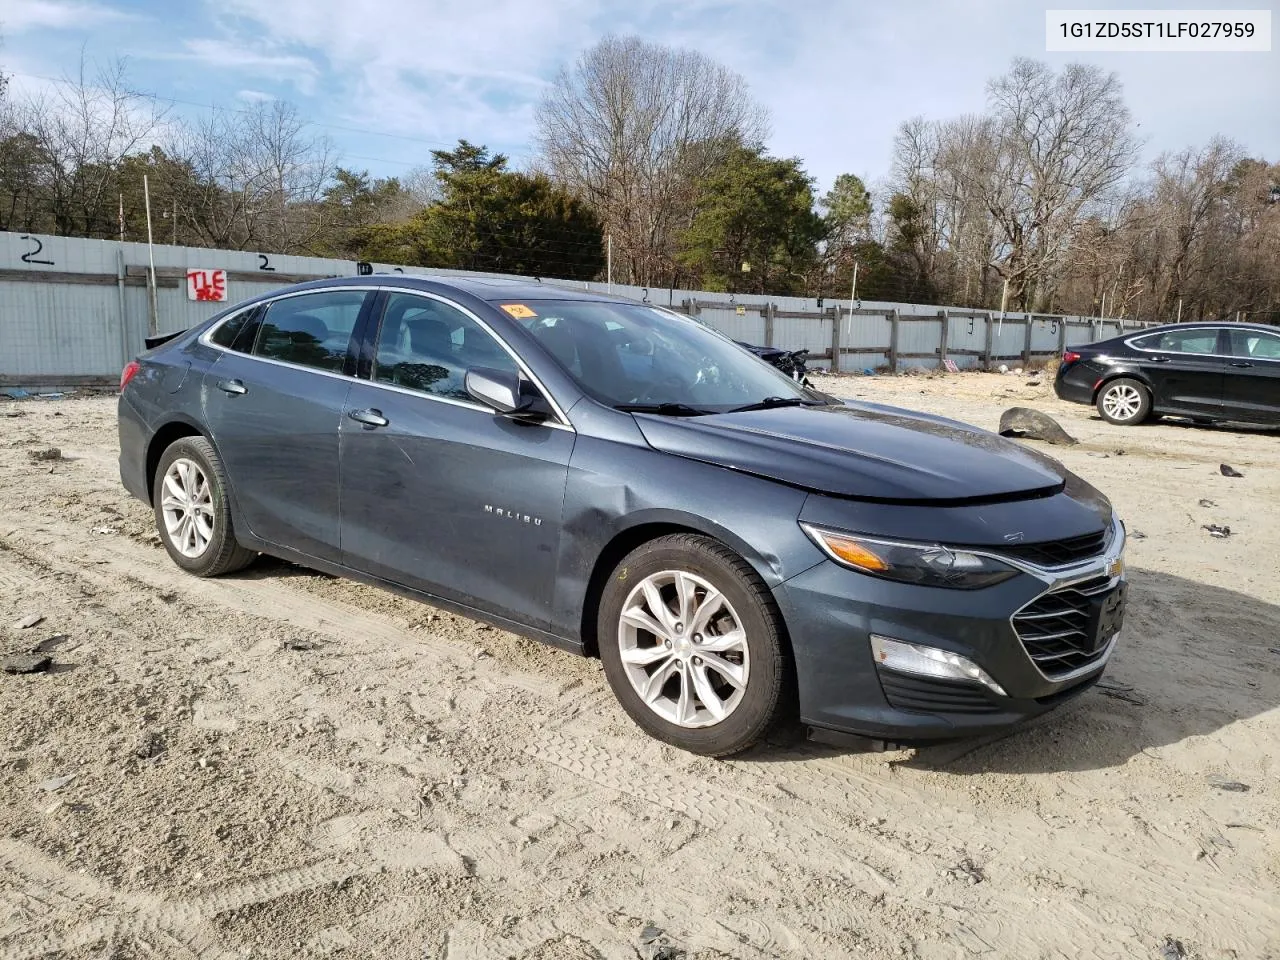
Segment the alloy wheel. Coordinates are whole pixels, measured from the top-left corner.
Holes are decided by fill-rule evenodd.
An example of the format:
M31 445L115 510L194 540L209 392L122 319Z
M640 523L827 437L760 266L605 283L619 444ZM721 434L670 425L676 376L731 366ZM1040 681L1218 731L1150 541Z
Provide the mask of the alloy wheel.
M706 579L684 571L669 570L651 574L633 588L624 603L618 626L620 656L627 678L648 709L665 720L684 728L702 728L721 722L739 706L747 687L750 665L746 634L736 612L725 596Z
M1108 389L1103 398L1103 406L1108 415L1117 420L1128 420L1134 418L1141 408L1142 398L1137 388L1126 384L1119 384Z
M161 506L166 533L173 545L183 556L194 559L203 555L208 548L214 532L215 517L209 480L202 469L194 460L183 457L173 461L164 475Z

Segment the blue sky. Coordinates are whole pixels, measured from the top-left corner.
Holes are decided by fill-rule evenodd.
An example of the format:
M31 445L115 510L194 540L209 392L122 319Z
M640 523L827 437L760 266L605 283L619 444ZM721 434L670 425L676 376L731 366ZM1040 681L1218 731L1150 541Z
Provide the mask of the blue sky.
M1060 65L1074 58L1119 72L1149 158L1223 134L1272 161L1280 161L1280 54L1045 54L1043 6L1007 0L919 0L894 4L849 0L629 0L474 0L465 3L436 0L190 0L0 0L0 63L21 88L75 71L83 48L90 61L126 57L135 87L177 100L232 107L265 97L291 100L336 143L350 166L389 176L429 161L429 150L464 137L510 154L517 165L530 157L534 106L557 70L607 31L700 50L743 74L772 117L772 152L801 158L823 188L846 170L875 182L887 172L895 127L913 115L941 118L982 109L985 83L1021 54ZM188 115L202 108L182 103L173 109Z

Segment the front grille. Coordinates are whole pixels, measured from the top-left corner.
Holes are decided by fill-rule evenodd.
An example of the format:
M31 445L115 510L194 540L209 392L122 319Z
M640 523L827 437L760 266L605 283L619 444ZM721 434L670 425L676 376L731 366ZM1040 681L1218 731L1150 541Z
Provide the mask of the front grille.
M1000 548L1001 553L1044 567L1054 567L1063 566L1098 556L1105 550L1108 539L1107 530L1096 533L1063 540L1048 542L1018 544Z
M999 712L1000 707L989 700L980 687L972 683L906 675L882 669L878 671L883 691L889 704L898 709L932 713L955 713L978 714Z
M1100 649L1093 649L1093 638L1090 632L1090 603L1115 588L1109 577L1101 576L1044 594L1021 609L1013 618L1013 625L1027 653L1045 675L1051 678L1065 674L1100 660L1105 652L1105 645Z

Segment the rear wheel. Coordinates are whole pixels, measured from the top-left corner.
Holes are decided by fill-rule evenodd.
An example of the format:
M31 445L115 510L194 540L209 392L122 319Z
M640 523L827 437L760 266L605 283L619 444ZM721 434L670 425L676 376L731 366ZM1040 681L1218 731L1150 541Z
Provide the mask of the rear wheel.
M761 739L781 716L787 665L781 620L767 589L751 566L718 541L698 535L676 534L645 543L622 560L606 585L601 598L598 626L599 649L608 682L625 710L638 725L654 737L694 753L718 757L742 751Z
M155 474L153 504L158 532L169 555L178 566L198 576L211 577L243 568L256 558L256 552L241 547L235 539L227 492L227 481L219 458L211 443L203 436L189 436L175 441L162 454Z
M1151 397L1146 387L1138 381L1128 378L1119 378L1106 383L1097 395L1096 406L1099 413L1108 422L1119 425L1131 425L1141 423L1149 416L1151 409Z

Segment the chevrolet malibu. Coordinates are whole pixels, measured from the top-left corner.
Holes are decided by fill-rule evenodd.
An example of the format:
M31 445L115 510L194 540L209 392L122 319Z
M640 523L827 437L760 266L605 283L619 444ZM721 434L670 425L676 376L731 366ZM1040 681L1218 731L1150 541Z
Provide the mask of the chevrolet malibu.
M1001 729L1052 709L1097 681L1115 648L1124 608L1123 527L1105 497L1051 459L987 432L940 417L832 397L807 388L700 323L633 301L514 281L386 276L309 282L243 303L148 350L124 369L119 403L120 465L124 487L152 506L163 543L175 563L198 577L230 573L264 553L399 592L599 660L622 708L649 734L689 751L718 757L746 749L780 721L798 717L819 740L850 734L884 743L912 744Z

